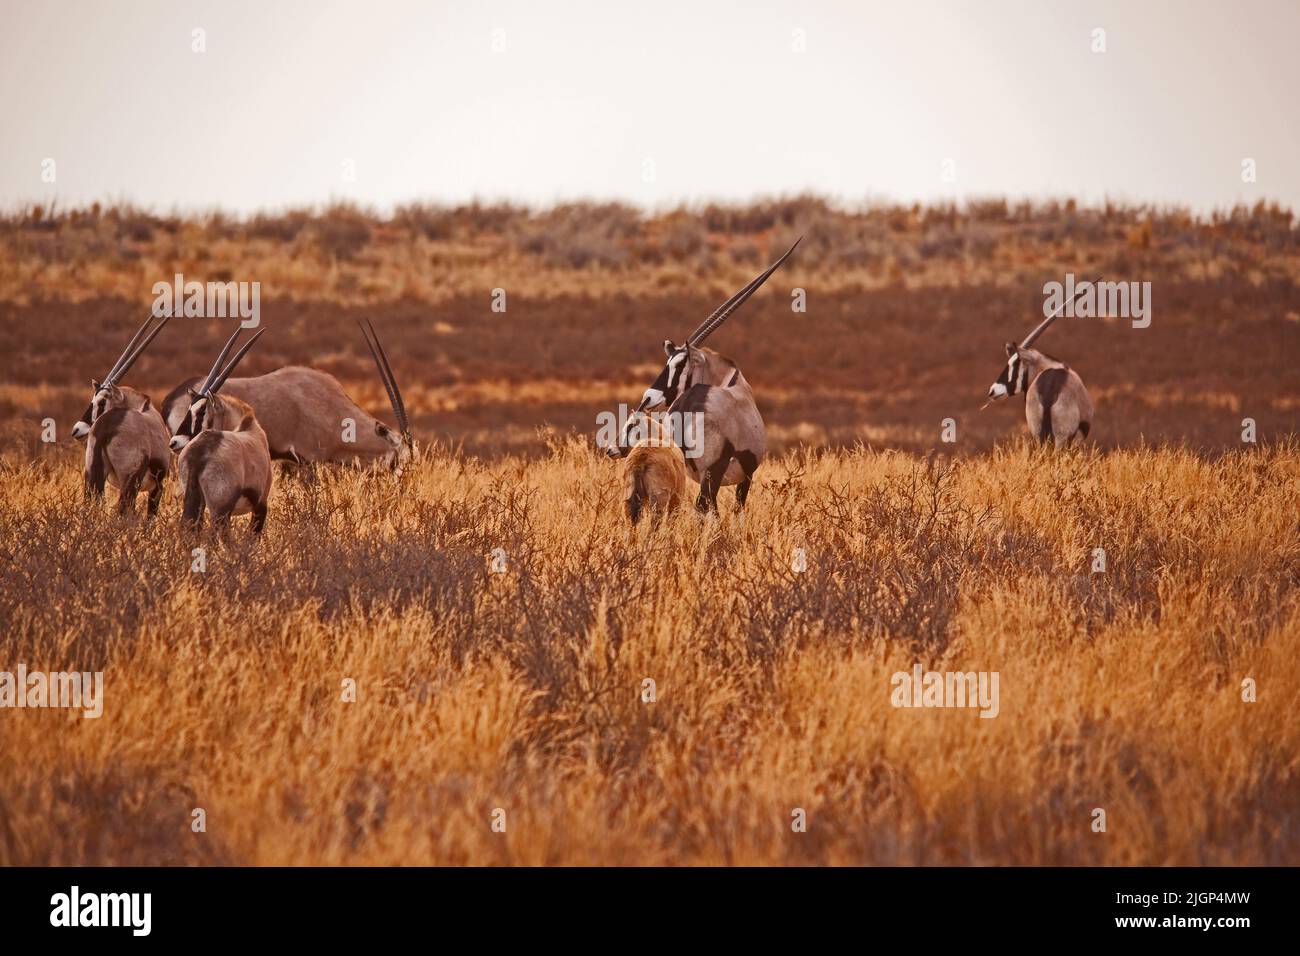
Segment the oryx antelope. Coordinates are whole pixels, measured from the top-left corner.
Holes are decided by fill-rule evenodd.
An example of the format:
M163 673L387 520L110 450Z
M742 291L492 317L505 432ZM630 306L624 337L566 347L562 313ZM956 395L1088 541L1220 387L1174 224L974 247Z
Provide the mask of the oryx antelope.
M1094 408L1091 398L1078 374L1064 363L1031 347L1035 340L1064 313L1064 303L1041 322L1018 346L1012 342L1006 342L1007 365L988 391L990 402L1024 392L1026 421L1031 435L1043 443L1052 440L1057 448L1066 447L1077 434L1086 439L1090 431ZM1086 283L1077 290L1076 299L1092 286Z
M754 474L766 454L765 428L748 382L735 362L702 345L773 273L798 246L801 237L777 261L715 310L680 346L667 339L663 342L667 363L653 384L645 391L637 413L667 409L675 422L698 416L696 434L698 445L686 459L687 471L701 486L695 507L703 512L716 510L716 495L723 485L735 485L737 508L744 507ZM636 417L631 416L617 447L607 450L611 458L627 455L627 433Z
M272 466L267 437L251 406L237 398L221 394L221 389L237 364L266 330L256 332L223 369L222 364L242 330L236 329L191 403L186 420L190 427L189 435L174 435L170 446L180 452L177 463L178 482L183 496L183 521L195 528L201 525L205 507L219 533L227 530L231 516L250 513L253 533L260 533L264 526L272 477Z
M396 430L371 416L349 398L336 378L325 372L304 366L288 366L260 376L230 379L222 388L223 396L239 399L251 406L265 432L272 457L300 464L381 461L399 473L413 455L414 447L404 402L385 352L369 319L361 327L397 420ZM194 388L201 380L193 377L176 388L164 400L162 412L173 435L191 437L188 411L198 394Z
M72 431L74 437L87 439L84 461L84 485L87 498L102 498L106 482L120 489L118 506L121 513L132 512L140 490L149 492L148 515L154 517L160 504L164 480L171 467L167 430L162 418L145 394L117 383L167 322L165 317L145 336L155 317L149 316L102 382L92 380L93 392L91 403Z
M624 467L625 505L629 519L635 526L646 509L661 515L675 510L685 498L686 470L683 452L674 441L671 429L652 414L642 413L644 433L628 452Z

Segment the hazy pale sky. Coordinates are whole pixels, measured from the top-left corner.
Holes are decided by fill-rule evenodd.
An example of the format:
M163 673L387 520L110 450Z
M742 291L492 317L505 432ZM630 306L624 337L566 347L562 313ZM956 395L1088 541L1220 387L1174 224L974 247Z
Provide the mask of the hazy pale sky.
M811 191L843 200L932 200L995 195L1150 201L1208 209L1267 197L1300 209L1300 3L1295 0L1092 2L1062 0L879 2L674 2L419 2L408 0L326 2L138 0L0 0L0 205L57 198L61 205L125 199L161 210L221 207L241 211L349 199L383 208L404 200L510 199L542 204L581 197L617 198L656 208L679 201L747 198ZM1242 182L1242 160L1256 162L1257 182ZM1092 52L1097 28L1104 29L1105 52ZM54 183L42 181L47 159L54 160ZM194 30L202 29L205 52L194 52Z

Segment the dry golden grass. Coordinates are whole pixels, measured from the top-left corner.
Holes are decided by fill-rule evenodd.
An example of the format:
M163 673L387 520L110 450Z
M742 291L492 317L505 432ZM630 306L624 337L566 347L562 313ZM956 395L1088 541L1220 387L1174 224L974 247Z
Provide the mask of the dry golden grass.
M621 515L616 468L573 440L535 461L466 459L435 449L402 479L339 470L311 485L277 478L266 537L252 544L241 521L227 544L210 543L208 572L194 575L173 497L152 526L80 504L80 474L71 452L33 463L9 454L0 465L0 660L39 669L105 671L106 704L98 721L55 710L0 712L0 863L465 864L1300 864L1300 526L1300 449L1290 440L1210 458L1169 447L1041 455L1016 442L956 462L865 450L794 453L761 469L746 514L701 520L692 511L630 533ZM889 675L918 661L941 670L998 670L1001 714L989 721L968 710L893 709ZM1094 547L1107 549L1107 573L1089 573ZM192 808L207 810L207 833L190 832ZM1108 833L1091 832L1093 808L1107 809ZM807 833L790 831L794 807L808 811ZM489 573L488 554L504 549L506 573ZM1242 702L1241 681L1257 681L1258 702ZM340 700L343 679L357 681L357 702ZM643 679L657 682L657 702L641 702ZM505 810L506 833L490 829L493 809ZM806 571L791 570L794 548L806 550Z

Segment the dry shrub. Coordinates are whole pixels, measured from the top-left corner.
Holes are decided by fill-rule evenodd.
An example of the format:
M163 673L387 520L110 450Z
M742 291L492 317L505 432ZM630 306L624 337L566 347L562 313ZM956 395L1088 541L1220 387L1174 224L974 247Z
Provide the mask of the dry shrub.
M337 260L346 261L353 259L370 241L373 218L354 206L337 204L330 207L320 216L311 222L311 231L314 242L325 254Z

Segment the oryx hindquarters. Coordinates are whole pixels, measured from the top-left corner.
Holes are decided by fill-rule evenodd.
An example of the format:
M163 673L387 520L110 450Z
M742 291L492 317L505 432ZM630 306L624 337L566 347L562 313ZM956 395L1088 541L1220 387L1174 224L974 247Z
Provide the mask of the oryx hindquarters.
M1065 448L1077 435L1087 439L1090 430L1093 411L1093 403L1079 376L1073 370L1057 362L1045 368L1033 378L1026 394L1025 414L1030 434L1044 444L1051 440L1056 448Z
M671 419L682 422L686 433L687 471L701 485L695 508L702 512L716 511L718 491L724 486L736 485L736 508L744 508L755 473L766 455L765 427L749 386L738 367L712 350L691 348L704 360L691 363L696 370L687 387L671 406Z
M183 522L195 529L201 525L204 509L210 513L214 527L224 535L232 516L251 512L253 533L260 533L264 527L272 477L270 453L266 435L251 406L237 398L219 393L232 371L265 330L258 331L223 369L222 364L240 333L236 329L189 406L184 433L178 429L171 446L180 450L177 466L179 483L184 497Z
M87 437L84 470L85 493L88 498L102 498L106 482L120 488L118 510L123 514L134 511L135 498L142 489L148 492L148 517L155 517L160 503L165 479L171 467L167 430L159 414L146 399L142 408L136 409L125 405L113 407L96 418Z
M260 534L265 524L272 477L271 461L265 434L249 405L231 397L214 395L210 399L203 430L187 443L177 459L178 482L183 494L183 520L195 529L201 526L205 508L211 517L214 528L224 533L233 515L252 514L252 531Z

